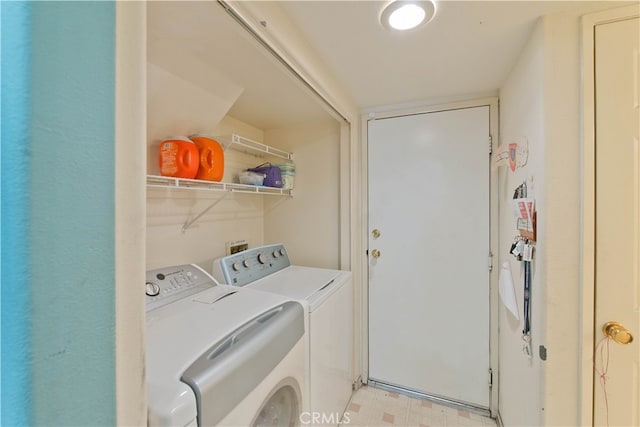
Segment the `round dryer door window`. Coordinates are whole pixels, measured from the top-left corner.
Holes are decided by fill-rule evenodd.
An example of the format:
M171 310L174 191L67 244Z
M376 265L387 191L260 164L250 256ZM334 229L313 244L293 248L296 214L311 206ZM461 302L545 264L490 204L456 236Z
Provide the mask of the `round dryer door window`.
M298 393L291 385L287 385L280 388L272 394L270 398L265 402L253 424L254 427L288 426L293 427L299 424L300 408L298 397Z

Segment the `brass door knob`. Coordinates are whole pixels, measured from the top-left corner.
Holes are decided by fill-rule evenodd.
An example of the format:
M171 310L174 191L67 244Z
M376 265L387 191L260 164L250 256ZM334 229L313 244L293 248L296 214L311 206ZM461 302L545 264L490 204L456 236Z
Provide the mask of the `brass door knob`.
M604 334L616 342L620 344L628 344L633 341L633 337L630 331L626 329L623 325L617 322L608 322L603 325L602 330Z
M372 257L376 259L378 259L380 257L381 253L378 249L373 249L371 252Z
M371 234L373 235L371 236L375 239L379 238L381 234L379 229L374 229Z

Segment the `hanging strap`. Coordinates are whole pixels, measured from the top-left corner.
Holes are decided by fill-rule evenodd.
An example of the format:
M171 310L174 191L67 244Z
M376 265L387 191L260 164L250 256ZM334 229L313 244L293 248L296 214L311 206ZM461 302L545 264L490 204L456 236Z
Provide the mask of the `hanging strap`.
M524 324L523 335L530 335L531 324L530 315L531 315L530 304L531 282L531 261L524 261Z
M273 165L269 162L265 162L255 167L248 169L250 171L265 167L272 167Z
M525 345L523 349L529 358L532 358L531 343L531 273L531 261L524 261L524 320L523 338Z

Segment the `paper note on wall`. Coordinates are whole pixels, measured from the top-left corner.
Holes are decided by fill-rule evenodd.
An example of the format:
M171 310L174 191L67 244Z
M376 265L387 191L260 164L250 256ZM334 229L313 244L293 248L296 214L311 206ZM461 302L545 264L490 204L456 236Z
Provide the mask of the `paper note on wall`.
M535 209L535 199L531 198L512 199L512 206L514 217L516 221L516 228L521 231L534 232L533 216Z
M499 294L503 303L510 313L514 316L517 321L519 317L514 287L511 273L508 262L504 262L499 277Z
M512 172L519 168L521 168L527 164L528 158L528 141L526 137L518 137L511 141L502 144L492 153L492 167L495 169L499 167L508 165Z

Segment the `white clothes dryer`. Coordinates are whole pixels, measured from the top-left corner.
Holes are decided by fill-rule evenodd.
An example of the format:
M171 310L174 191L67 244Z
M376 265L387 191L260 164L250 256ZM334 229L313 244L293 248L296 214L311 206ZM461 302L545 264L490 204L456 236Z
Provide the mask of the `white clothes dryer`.
M282 244L275 244L251 249L215 260L213 264L212 273L216 279L230 285L269 292L297 300L306 305L309 313L309 377L310 413L303 416L303 422L315 425L338 425L351 397L353 380L352 368L353 354L353 294L351 272L291 265L287 252Z
M193 264L148 271L146 276L147 340L146 370L148 397L148 425L153 426L251 426L255 425L299 426L302 414L308 411L307 381L305 373L307 355L304 308L301 304L285 297L250 289L240 289L216 284L205 271Z

